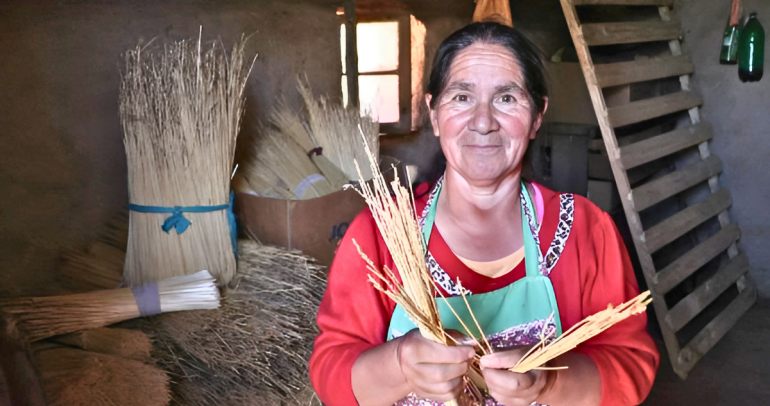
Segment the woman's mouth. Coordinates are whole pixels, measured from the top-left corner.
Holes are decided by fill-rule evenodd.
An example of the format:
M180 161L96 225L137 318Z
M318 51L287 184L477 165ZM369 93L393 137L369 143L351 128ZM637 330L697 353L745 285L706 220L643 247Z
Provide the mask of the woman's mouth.
M499 145L465 145L464 147L474 153L483 154L491 154L496 152L502 147Z

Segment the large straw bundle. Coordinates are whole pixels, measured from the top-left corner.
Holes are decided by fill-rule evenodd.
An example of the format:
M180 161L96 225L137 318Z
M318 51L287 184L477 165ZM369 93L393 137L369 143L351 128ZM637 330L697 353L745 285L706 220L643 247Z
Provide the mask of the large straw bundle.
M359 179L359 173L355 162L367 162L369 152L375 157L379 157L379 124L371 119L368 115L361 116L359 109L355 107L343 107L341 103L333 101L326 97L315 98L306 80L300 80L298 88L302 96L308 115L308 122L310 131L318 146L323 147L323 154L333 163L343 171L350 181ZM364 180L370 180L374 174L364 165L360 170Z
M244 39L234 45L229 55L220 42L204 44L199 41L183 41L167 44L163 47L138 47L126 53L126 63L121 85L120 110L128 168L129 193L131 205L130 230L124 276L129 286L136 286L205 269L209 269L221 284L227 283L236 271L232 232L229 182L233 168L234 151L244 105L244 89L253 61L245 58Z
M0 314L5 316L10 327L18 330L23 338L31 342L58 335L70 333L81 330L102 327L133 318L165 312L199 309L214 309L219 307L219 292L211 275L206 270L195 274L166 279L156 283L132 289L128 288L97 291L87 293L59 296L24 298L0 300Z
M170 402L170 393L168 385L168 378L164 371L142 362L109 355L90 352L72 348L48 348L38 351L36 355L40 369L44 390L50 406L165 406Z
M153 319L150 328L155 331L161 365L171 373L176 386L172 387L175 398L181 405L243 405L248 406L287 405L308 406L320 404L315 396L309 381L307 364L312 350L313 340L318 333L315 322L315 315L325 287L325 280L321 268L299 253L261 245L251 241L240 241L238 273L232 283L234 287L224 292L221 309L210 312L189 312L169 314Z

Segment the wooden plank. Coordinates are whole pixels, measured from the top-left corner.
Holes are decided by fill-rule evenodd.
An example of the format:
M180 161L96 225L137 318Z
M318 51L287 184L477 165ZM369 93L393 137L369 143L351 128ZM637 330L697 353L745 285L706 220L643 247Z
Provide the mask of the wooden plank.
M756 301L756 290L753 284L748 284L738 297L734 300L681 350L673 366L678 375L684 379L695 364L725 335Z
M683 56L667 56L651 59L642 59L634 61L596 65L595 68L599 86L603 88L659 79L676 76L687 75L694 73L694 66L689 57Z
M749 264L748 259L745 253L741 253L736 257L731 259L729 263L721 269L707 281L699 286L691 293L675 305L665 317L665 321L672 330L679 331L696 316L731 286L743 275L749 270Z
M692 92L685 91L681 91L670 94L637 101L621 106L613 107L608 109L608 113L613 127L620 127L677 112L690 109L699 106L703 103L701 98Z
M594 23L582 24L583 35L587 45L592 46L634 43L640 43L658 41L667 41L677 39L681 37L681 25L678 21L660 22L655 21L653 22L628 22L606 23Z
M648 249L651 253L656 251L675 240L702 223L729 208L732 202L729 193L726 189L721 189L700 202L683 210L645 231L645 243Z
M648 208L661 201L687 189L716 175L721 172L722 168L721 161L714 155L649 182L632 190L632 197L636 211L641 211Z
M737 225L733 224L729 224L718 232L689 251L659 272L652 278L655 288L661 295L668 292L704 265L723 252L733 243L737 241L740 237L740 231Z
M700 123L695 125L679 129L642 141L621 147L621 160L625 169L629 169L674 153L710 140L713 136L712 129L710 125L706 123Z
M609 5L632 6L665 6L672 7L675 0L573 0L573 4L577 6L580 5Z

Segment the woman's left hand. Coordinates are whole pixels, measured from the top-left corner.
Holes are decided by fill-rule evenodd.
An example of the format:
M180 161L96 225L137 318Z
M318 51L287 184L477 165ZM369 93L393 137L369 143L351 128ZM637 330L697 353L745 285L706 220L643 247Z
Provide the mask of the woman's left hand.
M549 380L549 375L553 371L539 370L532 371L522 374L513 372L508 369L515 365L526 353L528 348L496 352L482 357L480 361L484 378L488 386L490 395L499 403L506 406L528 406L533 403L544 390Z

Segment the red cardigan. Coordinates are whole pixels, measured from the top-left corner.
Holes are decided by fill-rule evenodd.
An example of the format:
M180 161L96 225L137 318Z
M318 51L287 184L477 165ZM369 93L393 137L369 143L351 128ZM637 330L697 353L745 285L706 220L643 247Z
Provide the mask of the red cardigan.
M329 273L328 285L316 318L321 333L316 339L310 363L310 378L319 397L327 406L357 406L351 385L351 370L356 359L364 351L384 342L395 303L368 283L366 266L352 241L356 241L378 267L395 267L370 212L366 209L352 222L341 243ZM573 226L561 257L549 276L553 284L564 331L588 316L605 309L609 303L616 305L633 298L639 293L632 266L621 238L610 216L585 198L576 195ZM629 318L575 349L591 357L599 370L602 386L602 406L637 405L645 399L651 389L659 362L659 354L646 329L646 317L642 315ZM464 287L475 293L482 293L498 289L524 276L524 260L511 272L497 279L488 278L471 271L452 252L434 226L428 249L452 279L460 278ZM543 222L539 233L541 250L545 253L553 240L558 222L559 194L540 186L544 205ZM421 213L427 201L427 195L416 200L417 213Z

